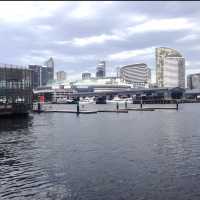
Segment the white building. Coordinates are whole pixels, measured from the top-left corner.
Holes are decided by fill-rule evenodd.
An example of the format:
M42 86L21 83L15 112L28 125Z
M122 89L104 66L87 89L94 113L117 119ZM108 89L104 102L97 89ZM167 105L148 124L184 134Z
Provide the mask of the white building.
M148 68L146 64L142 63L140 63L138 64L126 65L120 69L120 76L121 80L125 82L134 85L132 86L136 88L141 87L148 87L149 83L149 82L151 78L149 77L151 73L150 72L150 68Z
M185 88L185 60L183 56L177 51L174 49L163 47L159 48L156 48L156 80L158 87L178 87Z

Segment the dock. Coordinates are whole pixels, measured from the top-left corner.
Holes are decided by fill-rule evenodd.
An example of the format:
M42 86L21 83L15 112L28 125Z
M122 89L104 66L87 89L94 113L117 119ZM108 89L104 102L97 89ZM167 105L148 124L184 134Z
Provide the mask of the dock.
M42 113L73 113L78 115L79 114L90 114L105 113L127 113L130 111L147 111L164 110L178 110L178 104L177 102L176 107L143 107L142 100L139 108L133 108L127 107L127 104L125 104L125 108L120 110L118 102L116 105L116 109L112 108L113 109L91 109L93 110L80 109L79 103L78 105L77 103L76 109L65 109L59 108L61 109L51 108L42 108L39 102L36 107L33 107L33 112Z
M95 114L99 112L104 112L109 113L107 112L118 113L128 113L128 110L85 110L83 111L79 111L79 114ZM77 111L75 110L45 110L38 112L37 110L33 110L33 112L42 113L73 113L77 114Z
M128 110L124 110L120 109L121 110L98 110L98 112L108 112L106 113L111 112L114 113L112 112L117 113L128 113Z
M156 107L152 109L156 110L177 110L177 108L175 107Z
M76 115L77 111L75 110L44 110L41 112L46 113L75 113ZM89 111L91 110L87 110L83 111L79 111L79 114L94 114L98 112L97 110L91 111L93 110ZM33 111L36 112L38 111Z
M128 108L125 110L132 111L154 111L156 109L152 108Z

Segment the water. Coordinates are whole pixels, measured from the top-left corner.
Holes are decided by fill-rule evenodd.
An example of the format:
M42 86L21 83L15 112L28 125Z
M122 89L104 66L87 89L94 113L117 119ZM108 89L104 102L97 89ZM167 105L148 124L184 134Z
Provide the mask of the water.
M0 119L0 200L11 199L17 200L42 199L54 200L56 199L83 200L126 200L133 199L144 200L148 199L153 200L157 199L166 200L170 199L191 200L200 200L200 190L199 186L200 174L200 104L185 104L180 106L180 110L165 110L150 112L106 113L102 113L87 115L81 115L78 117L74 114L57 113L35 114L26 119L21 118L13 119ZM72 108L75 105L68 105Z

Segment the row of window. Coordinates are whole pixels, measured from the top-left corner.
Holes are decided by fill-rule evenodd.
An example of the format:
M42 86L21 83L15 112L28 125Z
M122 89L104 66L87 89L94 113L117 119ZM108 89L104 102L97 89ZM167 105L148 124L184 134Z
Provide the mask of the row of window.
M0 88L15 89L19 89L30 88L31 86L31 82L30 80L14 81L9 81L1 80L0 83Z
M6 96L0 96L0 104L2 104L9 103L7 104L12 103L28 103L30 104L32 102L31 97L19 96L14 96L16 97L8 96L10 97Z

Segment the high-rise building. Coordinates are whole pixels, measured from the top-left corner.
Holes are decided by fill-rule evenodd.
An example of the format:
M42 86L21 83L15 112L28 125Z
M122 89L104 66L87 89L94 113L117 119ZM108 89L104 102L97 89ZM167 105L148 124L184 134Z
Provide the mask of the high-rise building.
M58 81L62 81L66 80L66 76L67 76L65 71L59 71L55 74L57 75L57 79Z
M42 66L38 65L29 65L29 69L32 70L32 80L33 88L36 88L42 85L41 78L42 78L41 75Z
M100 61L98 64L96 71L96 78L104 78L106 75L106 62L104 61Z
M187 76L187 87L190 89L200 89L200 73L195 73L197 74L191 74Z
M82 80L89 80L91 77L91 73L85 72L86 73L82 73Z
M51 57L46 61L45 60L44 65L46 68L50 68L48 70L44 70L44 71L48 71L48 72L49 76L48 74L49 80L49 81L52 80L50 81L54 80L54 61L52 57Z
M156 48L156 80L158 87L178 87L185 88L185 60L184 58L177 50L169 48L163 47L159 47L161 48Z
M142 63L138 63L140 64L134 64L123 66L120 70L120 78L127 83L133 84L134 87L145 87L149 82L149 69L146 64Z
M120 67L117 67L116 70L116 77L120 77Z
M41 68L41 82L42 86L44 86L52 82L53 81L52 76L52 68L44 66Z
M149 68L147 68L147 79L149 84L151 84L151 69Z

